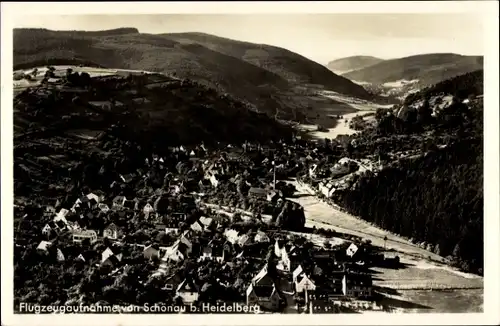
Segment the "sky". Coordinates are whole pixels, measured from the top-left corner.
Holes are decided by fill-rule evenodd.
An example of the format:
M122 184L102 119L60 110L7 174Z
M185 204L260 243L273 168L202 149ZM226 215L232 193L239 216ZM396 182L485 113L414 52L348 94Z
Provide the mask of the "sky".
M483 27L480 15L463 13L429 14L422 14L237 14L170 14L148 15L42 15L31 16L27 19L19 19L15 27L47 28L53 30L100 30L124 27L136 27L141 33L202 32L243 41L279 46L300 54L321 64L325 64L332 60L353 55L368 55L386 59L426 53L449 52L467 55L483 55Z

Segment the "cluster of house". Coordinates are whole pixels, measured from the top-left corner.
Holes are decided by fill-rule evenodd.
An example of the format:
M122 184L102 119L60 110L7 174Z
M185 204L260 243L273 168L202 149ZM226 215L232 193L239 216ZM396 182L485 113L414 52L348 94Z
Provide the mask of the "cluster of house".
M145 259L158 260L159 266L151 277L167 277L164 290L171 291L185 303L197 301L200 289L194 281L177 274L169 275L169 264L175 264L188 258L195 258L198 262L213 261L222 265L230 264L233 259L244 259L252 254L252 247L263 248L272 244L271 236L262 231L251 231L242 233L230 228L223 230L223 239L213 239L204 244L199 250L194 250L193 238L200 234L221 230L219 222L212 217L202 216L189 224L186 231L180 232L179 225L187 219L185 212L170 213L167 224L158 211L159 202L146 202L135 198L131 200L123 196L117 196L110 202L105 201L103 197L92 193L77 199L70 209L61 209L57 214L54 206L46 209L52 220L44 226L42 232L48 239L39 244L38 249L46 252L51 245L51 239L65 232L70 233L73 243L81 243L87 241L91 244L105 238L116 241L120 240L125 233L113 222L98 229L88 228L84 221L113 211L122 214L132 211L141 215L143 219L154 222L156 229L177 237L176 241L169 246L135 244L142 247ZM302 260L301 252L299 247L281 245L276 240L273 252L276 263L275 269L277 273L266 264L249 282L246 293L247 305L257 304L267 309L276 310L289 303L289 296L304 296L308 302L316 300L334 300L344 298L369 298L372 293L371 277L367 274L355 273L344 267L353 261L358 249L353 243L346 249L343 267L336 271L328 271L328 278L324 277L325 272L319 273L320 267L309 268ZM211 161L207 160L202 164L205 181L212 187L217 188L222 179L230 177L233 183L242 182L248 186L248 196L271 202L280 200L281 194L271 187L265 188L253 187L237 175L232 177L225 160ZM100 254L100 266L118 267L122 261L122 254L107 246ZM191 158L207 151L202 147L190 150L180 146L177 151L187 153ZM134 175L121 175L119 182L126 183L133 181ZM161 157L154 156L152 162L145 162L149 165L165 163ZM244 151L263 150L250 144L243 144ZM57 258L60 261L64 260L64 250L57 248ZM315 259L335 260L328 252L324 258L316 255ZM336 167L340 170L346 167L348 162L341 161ZM176 189L169 189L174 195L182 192L179 185ZM82 254L77 259L83 261L89 259ZM315 175L314 164L309 173ZM269 160L262 164L271 164Z

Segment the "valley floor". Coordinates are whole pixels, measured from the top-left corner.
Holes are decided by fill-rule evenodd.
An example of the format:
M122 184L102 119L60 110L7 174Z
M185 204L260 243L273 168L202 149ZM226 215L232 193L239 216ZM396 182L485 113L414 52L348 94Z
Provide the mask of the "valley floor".
M350 135L357 132L349 127L349 121L356 116L368 116L373 115L378 108L388 108L392 105L382 105L363 100L355 99L334 92L324 91L320 95L333 100L337 103L318 111L319 113L319 117L313 120L314 124L304 124L300 126L303 130L307 130L313 138L322 139L334 139L340 135ZM326 126L331 125L331 122L325 121L338 115L342 116L342 119L335 118L337 123L326 131L317 131L317 125Z

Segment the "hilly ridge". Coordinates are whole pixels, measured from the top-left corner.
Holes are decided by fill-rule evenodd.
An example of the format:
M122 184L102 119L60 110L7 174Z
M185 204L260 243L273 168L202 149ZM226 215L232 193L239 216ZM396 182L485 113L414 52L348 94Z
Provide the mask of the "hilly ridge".
M343 77L336 75L323 66L297 54L281 48L231 40L201 33L163 34L158 35L138 33L136 29L125 28L116 30L97 32L65 31L53 31L42 29L14 29L14 64L17 68L56 60L63 64L68 61L92 63L94 65L113 68L138 69L175 75L181 78L189 78L222 92L226 92L237 98L258 108L259 111L274 115L279 107L282 119L294 119L298 116L296 110L307 109L298 107L293 98L296 85L307 83L358 98L370 99L372 95L360 86Z
M387 60L371 66L361 69L343 74L343 76L353 80L379 84L401 80L418 80L420 85L424 86L428 86L453 77L483 68L483 56L467 56L450 53L436 53L411 56L397 59Z
M376 57L370 56L351 56L349 57L342 58L331 61L327 64L328 69L336 73L340 74L345 73L356 70L362 69L376 64L384 61L385 60Z

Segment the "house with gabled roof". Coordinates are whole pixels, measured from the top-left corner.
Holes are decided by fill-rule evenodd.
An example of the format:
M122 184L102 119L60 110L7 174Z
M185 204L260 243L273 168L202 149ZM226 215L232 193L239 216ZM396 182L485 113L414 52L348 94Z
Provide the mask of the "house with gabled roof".
M169 260L178 261L183 260L191 254L192 250L192 243L183 235L181 235L179 239L171 246L167 248L165 255L163 258L165 260Z
M187 278L182 282L179 285L176 290L176 295L179 296L184 304L189 304L194 302L198 300L199 294L199 289L197 285L195 284L191 278Z
M357 252L359 248L358 247L358 246L353 243L352 242L346 250L346 254L347 256L352 258Z
M205 230L210 228L212 226L213 222L213 218L205 217L206 216L201 216L199 220L199 221L203 226L205 229Z
M48 237L51 237L53 233L57 234L59 232L59 228L56 224L55 222L51 221L46 224L45 225L42 230L42 234Z
M305 291L314 291L316 288L316 284L312 281L311 277L306 274L305 271L303 271L301 266L300 265L293 271L292 278L295 286L295 290L297 293L301 293Z
M275 284L271 287L256 287L251 284L247 289L246 293L246 297L247 305L253 305L257 304L262 307L269 310L273 311L277 311L279 309L282 298L277 290Z
M61 250L58 248L56 252L56 258L58 262L62 262L65 261L65 257Z
M127 200L125 196L116 196L113 200L113 208L118 209L120 209L124 207L125 203Z
M123 233L121 229L113 223L111 223L104 229L103 233L103 237L105 238L109 238L115 240L117 240L122 234Z
M276 287L274 279L270 276L267 269L267 265L265 265L257 275L253 277L250 285L247 289L246 293L247 301L247 305L252 305L257 304L262 307L266 309L272 310L276 310L280 307L280 303L283 299Z
M217 243L213 240L211 240L207 245L203 247L202 252L199 258L199 261L212 260L214 260L220 263L224 261L225 256L224 252L224 248L222 244Z
M108 205L103 203L99 203L98 205L98 209L99 208L101 212L107 213L110 209Z
M97 233L93 230L75 230L72 235L72 239L74 243L80 243L87 239L89 240L91 244L95 243L96 242L98 238Z
M81 252L75 259L76 261L85 262L86 262L86 260L83 254Z
M254 241L257 243L265 243L270 242L270 239L265 232L259 230L256 234L254 238Z
M274 252L275 256L279 258L280 257L281 257L282 252L282 248L279 243L279 240L276 240L275 243L274 248Z
M121 262L122 258L122 254L114 254L112 250L108 247L101 255L101 261L100 266L107 266L114 267Z
M192 223L190 227L191 229L192 230L196 232L203 232L205 228L204 227L197 219L196 221Z
M281 248L281 253L279 257L279 260L276 267L279 270L286 271L284 272L289 272L291 268L291 262L289 258L285 247Z
M237 242L237 244L241 247L247 246L247 245L251 244L251 239L249 235L248 234L244 234L240 236L239 235Z
M100 197L97 195L93 193L90 193L85 196L90 200L93 200L91 199L95 200L96 203L99 203L100 201Z
M41 241L37 247L37 251L45 253L48 253L48 249L52 244L52 242L46 241Z
M143 210L142 210L146 217L147 218L148 218L150 214L154 213L155 210L154 209L152 205L148 202L143 208Z

